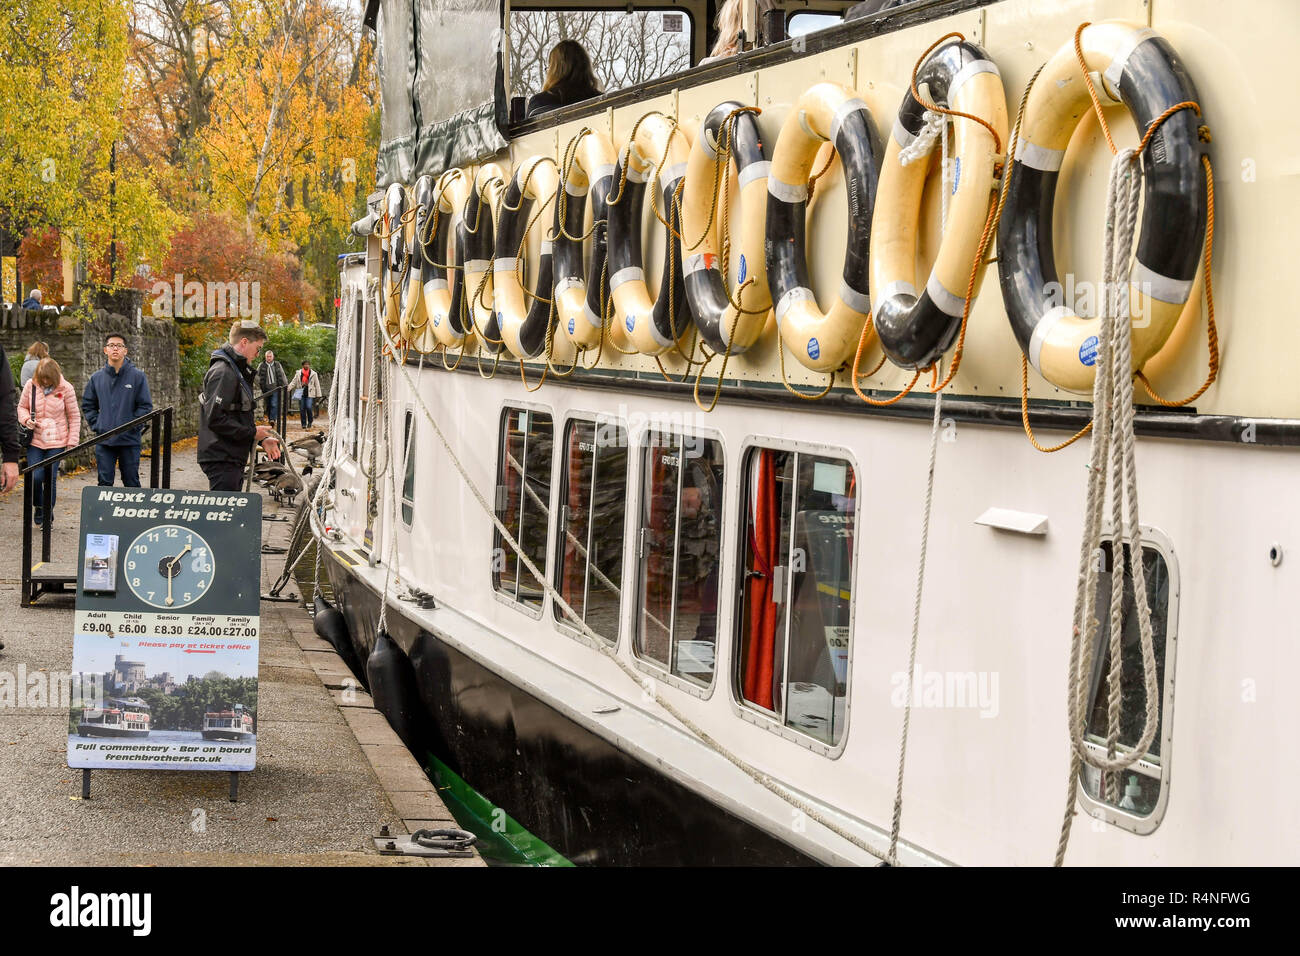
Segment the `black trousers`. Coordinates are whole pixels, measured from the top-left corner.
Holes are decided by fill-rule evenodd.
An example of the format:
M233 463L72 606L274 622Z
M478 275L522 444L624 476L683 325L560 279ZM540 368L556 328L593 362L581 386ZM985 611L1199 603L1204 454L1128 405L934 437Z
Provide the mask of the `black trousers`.
M245 472L243 464L227 462L201 462L200 467L209 480L209 491L242 491Z

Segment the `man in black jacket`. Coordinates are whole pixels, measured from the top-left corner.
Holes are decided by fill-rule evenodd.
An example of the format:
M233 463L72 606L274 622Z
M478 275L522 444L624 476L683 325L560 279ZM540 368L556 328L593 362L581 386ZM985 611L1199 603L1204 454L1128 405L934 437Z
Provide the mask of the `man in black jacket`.
M255 425L254 374L250 366L267 339L255 320L244 320L231 327L228 344L213 352L200 395L200 416L197 459L213 491L238 491L242 487L245 470L254 443L260 444L272 459L280 458L279 444L271 435L271 425Z
M0 472L0 492L7 492L18 483L18 462L21 455L21 449L18 437L18 429L14 383L11 370L4 350L0 346L0 452L2 452L3 466Z

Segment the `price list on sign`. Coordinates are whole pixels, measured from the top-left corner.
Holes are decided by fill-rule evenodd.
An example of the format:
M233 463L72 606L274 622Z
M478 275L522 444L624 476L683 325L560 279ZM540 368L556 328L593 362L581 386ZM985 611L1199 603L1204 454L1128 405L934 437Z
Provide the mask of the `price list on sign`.
M83 491L73 656L74 686L80 689L69 716L68 765L75 768L250 770L255 767L258 711L257 687L260 626L261 497L257 495L161 489L88 488Z

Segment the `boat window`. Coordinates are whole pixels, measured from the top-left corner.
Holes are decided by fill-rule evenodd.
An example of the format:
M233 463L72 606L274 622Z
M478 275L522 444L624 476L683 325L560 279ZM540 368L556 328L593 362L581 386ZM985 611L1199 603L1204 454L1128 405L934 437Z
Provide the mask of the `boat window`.
M838 25L843 22L843 14L817 11L800 11L794 13L789 17L787 25L787 36L792 37L797 37Z
M530 99L544 86L549 56L556 43L565 38L577 38L587 52L602 92L610 92L690 69L693 25L690 13L680 9L666 10L554 10L518 9L512 5L510 16L510 79L512 96Z
M564 599L594 632L611 643L617 639L620 614L624 543L624 519L627 490L628 449L626 431L622 426L607 422L571 420L566 427L564 450L565 472L561 496L556 588ZM556 619L572 625L572 620L555 604L554 611Z
M347 433L350 437L350 457L354 460L358 459L361 408L360 399L362 378L363 352L365 329L365 306L362 301L358 301L355 309L352 339L352 350L349 393L347 398L351 426Z
M1103 772L1085 763L1081 772L1084 792L1094 801L1111 806L1132 817L1149 818L1156 811L1164 781L1162 753L1166 703L1164 699L1167 648L1170 619L1170 572L1164 557L1156 548L1143 546L1143 564L1147 598L1150 609L1156 670L1158 727L1150 748L1141 760L1126 770ZM1139 627L1129 549L1125 544L1121 657L1123 673L1119 702L1117 755L1130 754L1141 738L1146 719L1146 696ZM1114 553L1111 541L1104 541L1100 549L1095 616L1099 624L1094 645L1088 702L1087 741L1090 751L1105 756L1109 729L1110 665L1110 610Z
M409 528L413 521L415 485L415 468L416 454L414 413L408 408L405 413L402 444L405 466L405 472L401 498L401 520Z
M772 714L786 726L834 747L844 731L851 627L856 479L854 467L846 460L794 451L760 447L750 449L745 458L743 551L741 605L737 617L742 623L736 671L738 694L744 704Z
M714 673L721 541L724 464L722 447L719 441L697 436L650 431L643 454L639 536L639 609L636 627L636 652L639 657L674 676L701 686L710 685Z
M550 413L528 409L506 408L502 412L496 502L497 516L520 545L524 553L544 574L548 549L550 494L552 475L553 422ZM493 585L496 590L524 605L541 608L544 591L543 583L530 572L496 530L493 557Z

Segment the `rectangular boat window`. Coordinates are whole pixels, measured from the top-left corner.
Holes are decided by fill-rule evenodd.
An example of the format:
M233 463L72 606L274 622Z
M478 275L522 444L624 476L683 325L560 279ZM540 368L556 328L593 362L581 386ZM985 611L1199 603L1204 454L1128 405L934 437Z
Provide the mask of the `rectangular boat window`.
M754 447L746 454L743 493L745 502L739 651L735 669L739 696L746 705L771 713L789 727L834 747L844 730L850 642L856 478L853 466L845 460L787 450Z
M353 349L348 404L351 427L347 433L350 437L350 456L355 462L358 458L362 406L360 400L362 384L362 373L365 329L365 305L359 300L354 314Z
M550 413L528 409L506 408L502 412L496 494L496 515L519 543L524 553L544 573L549 544L550 494L552 475L553 426ZM494 588L521 604L541 608L544 591L543 583L533 576L498 531L494 531L492 566Z
M405 472L401 498L401 521L409 528L413 521L415 482L415 427L413 411L409 409L405 413L402 445L405 467Z
M509 22L511 95L531 99L545 84L550 52L561 39L577 38L585 49L602 92L609 92L647 82L690 68L693 22L687 11L631 10L550 10L522 9L512 5Z
M1170 573L1164 558L1156 548L1143 547L1143 564L1147 600L1150 607L1157 687L1161 698L1156 702L1158 726L1149 749L1141 760L1126 770L1104 772L1085 763L1081 771L1084 790L1089 797L1136 817L1149 817L1156 809L1163 783L1162 740L1165 718L1164 690L1170 598ZM1125 545L1121 655L1122 672L1116 755L1130 754L1142 735L1146 720L1146 696L1139 627L1129 546ZM1114 556L1112 542L1104 541L1101 547L1095 613L1099 625L1093 651L1086 732L1090 751L1105 756L1109 731L1110 659L1110 611Z
M556 586L562 597L594 632L611 643L617 640L620 613L624 544L624 519L627 489L628 452L626 431L621 425L575 419L567 424L564 444L565 468L561 497ZM556 604L553 611L557 620L570 624L574 623Z
M639 657L671 674L704 687L711 683L715 667L718 586L721 544L724 462L721 442L701 437L651 431L643 452L642 489L639 523L639 612L637 616L635 650Z

